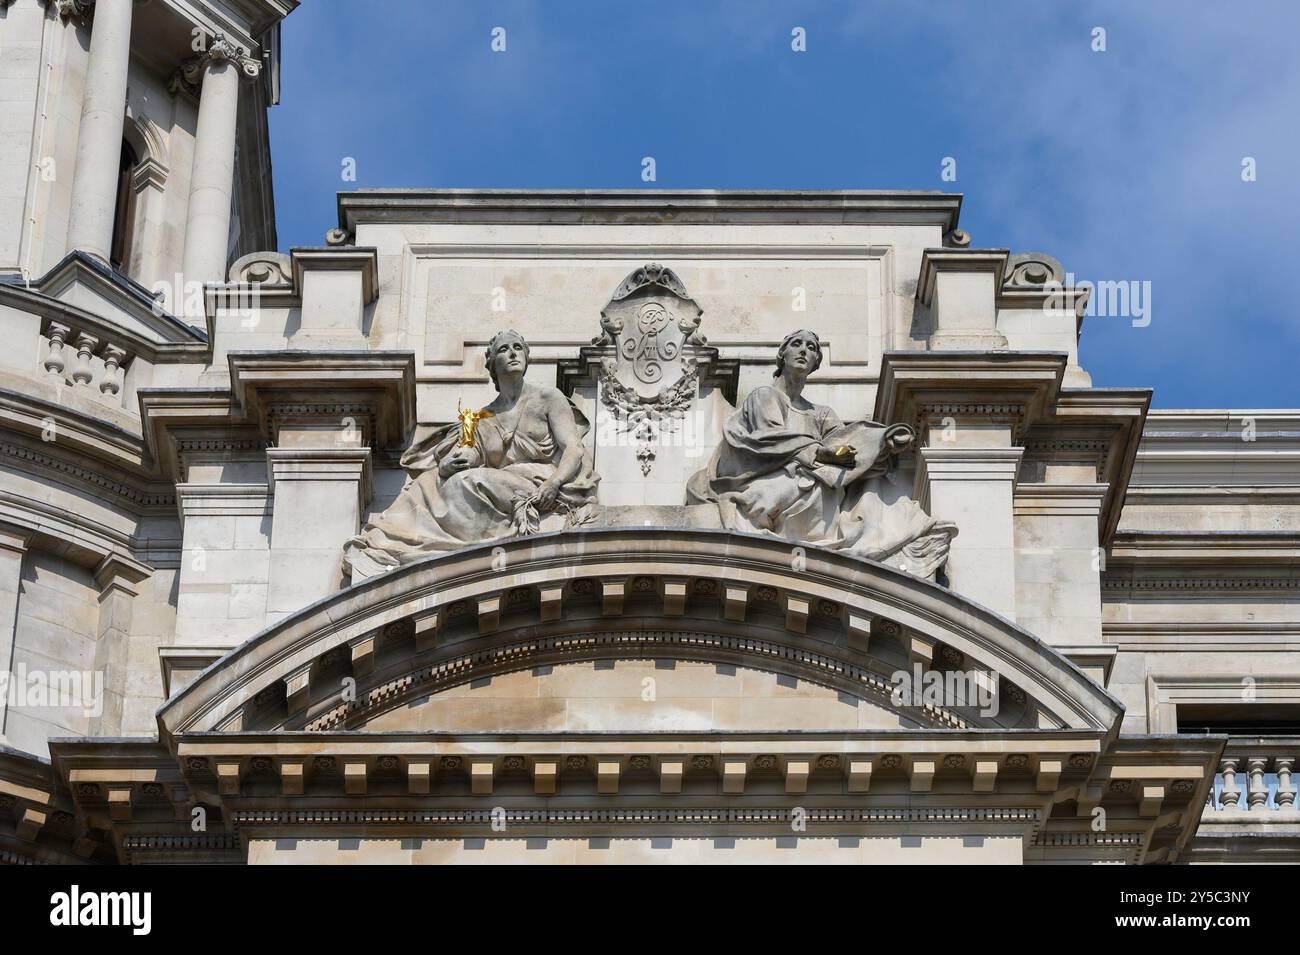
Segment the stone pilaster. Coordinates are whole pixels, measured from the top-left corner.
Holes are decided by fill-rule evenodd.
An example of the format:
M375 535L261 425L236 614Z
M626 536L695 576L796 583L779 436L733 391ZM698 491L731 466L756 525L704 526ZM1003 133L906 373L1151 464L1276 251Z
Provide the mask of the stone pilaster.
M952 545L945 573L951 589L1013 620L1017 620L1014 496L1024 455L1023 436L1034 423L1049 415L1056 404L1067 359L1066 354L1027 352L886 352L873 420L912 424L925 444L918 449L915 497L938 519L955 523L959 532Z
M1099 543L1099 515L1109 487L1105 484L1048 483L1020 485L1016 490L1014 507L1017 545L1017 619L1020 624L1049 643L1065 650L1102 644L1100 579L1104 561Z
M280 447L267 450L269 480L274 497L267 607L267 622L273 622L338 589L341 582L341 560L343 544L359 530L362 516L371 496L371 453L368 447Z
M265 622L269 544L270 504L266 484L180 483L176 485L182 529L182 559L178 583L176 645L209 653L213 659L259 631Z
M0 674L12 673L19 598L24 560L32 534L29 529L6 523L0 523ZM0 692L0 743L4 743L8 701L8 677L5 678L4 692Z
M1013 499L1023 447L964 446L956 443L918 449L917 496L933 517L957 524L960 533L952 542L946 573L951 589L1015 621L1016 617L1016 572Z
M94 578L100 588L99 611L94 658L94 671L102 675L103 691L98 714L91 716L87 732L92 736L114 736L122 734L124 705L128 690L130 638L134 598L138 592L137 586L150 575L148 567L110 554L96 568Z

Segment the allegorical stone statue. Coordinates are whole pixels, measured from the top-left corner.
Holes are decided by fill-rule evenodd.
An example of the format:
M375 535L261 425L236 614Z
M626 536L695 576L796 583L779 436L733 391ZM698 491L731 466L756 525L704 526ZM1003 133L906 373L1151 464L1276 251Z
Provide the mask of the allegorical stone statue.
M437 552L538 531L543 523L572 527L590 521L599 479L593 474L592 459L581 443L590 425L580 411L557 389L524 381L529 358L528 343L514 330L496 333L486 349L486 366L499 395L482 411L460 410L457 422L417 436L400 461L414 476L391 506L344 546L344 569L369 576Z
M887 426L869 421L842 423L833 410L801 397L808 376L820 366L822 356L817 334L801 329L786 336L779 350L773 384L754 388L725 425L724 436L707 469L695 473L687 490L690 503L716 502L723 526L734 530L771 534L795 542L818 546L900 566L917 576L930 577L945 560L956 526L933 519L889 478L896 456L913 444L916 435L908 425Z

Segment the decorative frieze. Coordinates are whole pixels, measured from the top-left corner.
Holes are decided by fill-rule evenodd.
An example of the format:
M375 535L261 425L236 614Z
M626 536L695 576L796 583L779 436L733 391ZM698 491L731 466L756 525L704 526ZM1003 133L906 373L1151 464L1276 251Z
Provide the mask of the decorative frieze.
M1101 585L1103 591L1116 593L1127 592L1233 591L1291 591L1300 589L1300 577L1226 576L1136 576L1109 574L1102 577Z
M47 469L68 478L74 483L82 483L96 487L132 504L142 507L174 507L176 503L176 494L152 491L115 480L98 469L68 461L27 446L0 441L0 454L12 461L23 462L25 466Z
M503 667L513 670L599 656L602 650L612 651L634 638L631 631L613 630L582 636L541 636L441 660L435 668L419 668L361 692L357 699L338 704L311 719L303 728L315 732L329 731L403 704L406 700L500 672ZM693 632L642 630L635 632L635 641L645 652L655 648L666 657L680 659L708 659L711 655L756 654L773 661L797 658L801 666L820 669L832 685L847 685L883 704L890 702L894 688L887 673L877 673L810 650L794 652L790 647L757 638ZM960 715L928 703L908 710L910 718L940 726L965 727L968 721ZM306 688L299 695L305 707ZM305 680L306 669L296 679Z

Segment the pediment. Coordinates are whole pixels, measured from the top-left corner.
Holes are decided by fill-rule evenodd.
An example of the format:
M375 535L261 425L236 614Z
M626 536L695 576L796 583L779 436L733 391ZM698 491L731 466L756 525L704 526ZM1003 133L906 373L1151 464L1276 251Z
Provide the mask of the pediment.
M74 252L69 254L43 276L32 283L32 290L153 346L204 343L206 336L169 312L164 301L134 281L113 271L84 253ZM202 315L201 290L196 304L197 314ZM171 303L175 307L182 303Z

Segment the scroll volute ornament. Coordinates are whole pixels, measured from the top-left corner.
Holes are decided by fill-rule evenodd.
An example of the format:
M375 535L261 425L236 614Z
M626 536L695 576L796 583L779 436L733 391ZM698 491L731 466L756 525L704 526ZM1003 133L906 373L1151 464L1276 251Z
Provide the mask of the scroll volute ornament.
M203 70L208 63L232 63L248 79L256 79L260 74L262 66L261 60L251 55L250 51L231 40L222 33L217 33L209 40L206 48L184 62L178 70L177 79L183 82L190 91L201 95Z

